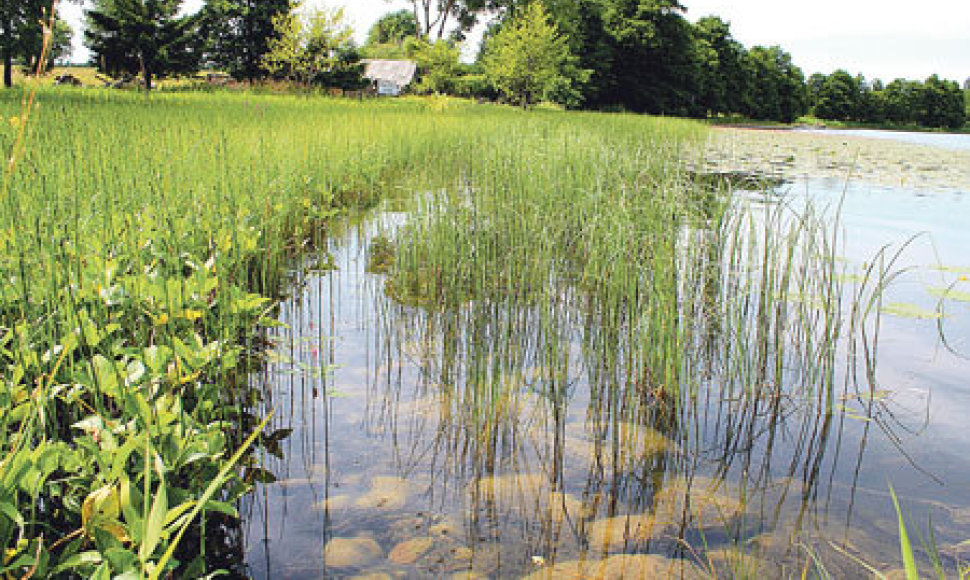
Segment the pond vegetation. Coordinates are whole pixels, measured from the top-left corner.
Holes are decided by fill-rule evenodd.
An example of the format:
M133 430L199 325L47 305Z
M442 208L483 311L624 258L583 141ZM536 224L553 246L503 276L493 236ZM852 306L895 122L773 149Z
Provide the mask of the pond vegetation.
M306 517L323 517L322 535L292 543L311 546L279 569L266 562L267 578L294 563L312 564L294 575L373 573L619 577L653 571L687 577L826 574L899 566L895 558L874 563L886 541L850 548L812 526L849 424L882 421L887 397L874 379L883 313L917 312L882 298L899 271L897 248L878 250L861 265L842 260L843 236L836 210L775 194L780 179L757 172L702 174L688 161L705 143L707 128L694 122L620 115L524 111L438 99L363 103L293 96L134 94L64 90L41 92L41 106L26 127L23 156L5 168L0 214L0 537L3 571L18 576L203 576L219 569L260 576L252 526L272 520L281 493ZM343 383L333 381L343 339L366 351ZM936 300L961 304L962 286L936 283L925 291ZM9 152L24 125L16 119L0 129L1 149ZM19 98L0 94L2 119L18 118ZM343 303L354 305L358 326L339 326ZM383 437L397 442L389 462L377 459ZM374 211L387 198L404 212Z

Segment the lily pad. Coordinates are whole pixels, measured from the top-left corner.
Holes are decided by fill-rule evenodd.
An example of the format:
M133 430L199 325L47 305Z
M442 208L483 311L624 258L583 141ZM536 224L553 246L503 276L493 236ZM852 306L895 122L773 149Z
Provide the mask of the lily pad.
M953 288L934 287L928 289L928 292L933 295L945 299L963 302L970 302L970 292L957 290Z
M970 267L964 266L954 266L941 264L938 264L931 266L931 269L941 272L963 274L970 274Z
M910 303L891 303L883 307L881 311L884 314L905 318L929 320L942 318L940 313L926 309Z

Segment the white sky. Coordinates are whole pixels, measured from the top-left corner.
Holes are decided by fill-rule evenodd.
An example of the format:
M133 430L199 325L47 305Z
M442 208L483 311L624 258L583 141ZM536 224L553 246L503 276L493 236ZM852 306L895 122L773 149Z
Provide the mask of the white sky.
M809 75L815 72L829 73L839 68L888 81L898 77L922 79L936 72L945 78L962 81L970 76L970 0L936 0L931 4L924 5L907 0L681 0L688 8L688 17L692 20L714 13L731 23L734 36L747 46L778 44L791 53L795 62ZM370 26L384 13L409 6L408 0L306 0L309 5L344 6L359 41L363 41ZM74 4L62 3L62 11L77 31L81 28L81 8ZM75 35L74 61L85 61L87 56L80 32ZM201 6L203 0L187 0L186 8ZM477 47L466 47L466 54L473 53Z

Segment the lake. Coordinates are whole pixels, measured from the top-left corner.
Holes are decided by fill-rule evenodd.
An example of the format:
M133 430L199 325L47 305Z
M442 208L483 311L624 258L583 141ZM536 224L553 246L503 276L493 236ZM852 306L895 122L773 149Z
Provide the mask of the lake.
M493 335L477 304L445 317L392 299L385 290L386 277L371 262L375 241L393 236L410 215L388 209L348 222L328 242L334 268L306 264L278 317L287 326L272 330L273 360L256 380L266 386L267 406L279 408L274 427L293 431L266 465L277 481L259 485L243 507L243 546L248 573L257 578L369 577L382 578L634 577L656 575L677 577L800 576L810 558L835 578L872 577L859 561L885 573L902 568L890 485L901 500L911 533L932 526L940 556L948 567L970 554L959 544L970 537L970 465L966 419L970 414L970 228L970 188L896 186L834 177L803 177L795 172L769 192L737 192L757 217L785 204L797 207L808 201L834 221L841 205L838 258L846 297L863 287L867 271L895 274L879 301L869 304L863 341L834 345L836 392L806 396L796 381L784 386L781 398L727 397L714 368L688 406L664 421L646 420L644 397L601 389L607 375L623 375L622 361L610 363L591 356L583 336L584 312L578 303L562 306L566 334L557 338L561 364L554 374L539 361L541 346L529 312L520 312L516 336ZM479 368L497 363L468 346L482 339L521 362L514 368ZM919 135L920 139L945 141L970 150L968 136ZM818 298L790 295L793 309ZM509 315L499 304L491 306L496 317Z
M970 135L964 134L928 132L916 132L861 129L805 129L800 131L832 135L878 139L883 139L954 150L970 151Z

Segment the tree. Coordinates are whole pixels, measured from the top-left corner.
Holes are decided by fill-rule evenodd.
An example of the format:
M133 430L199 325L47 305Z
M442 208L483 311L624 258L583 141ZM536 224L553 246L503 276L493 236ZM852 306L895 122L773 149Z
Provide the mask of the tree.
M405 9L384 15L369 29L367 43L369 45L376 45L393 44L402 47L406 38L418 36L418 24L412 11Z
M443 39L449 24L454 21L457 26L454 36L456 40L462 40L464 36L477 22L478 15L492 7L497 3L493 0L411 0L413 17L417 25L417 36L430 42L433 39Z
M864 120L860 110L862 97L860 83L847 72L843 70L838 70L827 77L818 89L814 111L815 116L823 119L849 121L854 120Z
M264 76L265 72L262 66L263 57L268 52L270 40L276 36L273 19L281 14L288 14L294 7L293 0L207 0L202 13L202 35L207 42L206 58L210 63L225 70L235 78L240 80L245 79L251 82Z
M743 45L733 38L728 23L715 16L700 18L694 27L695 47L700 78L698 83L701 102L708 113L739 113L743 108L746 89L746 80L744 63L747 53Z
M3 62L3 83L5 87L11 87L13 82L13 69L15 61L19 60L27 67L35 66L43 44L43 28L49 25L51 4L50 0L0 0L0 56ZM59 19L55 19L51 48L52 60L58 58L70 46L70 28Z
M916 121L921 125L926 127L955 129L963 126L966 122L966 111L963 91L958 83L953 81L942 80L936 75L932 75L921 85L916 94L914 110L918 111Z
M200 58L199 29L200 16L179 16L182 0L97 0L94 9L87 12L88 26L85 35L87 43L100 70L113 75L124 73L142 76L146 91L152 91L154 77L196 72Z
M458 47L453 43L443 40L437 40L433 44L421 39L411 38L405 45L404 49L407 56L415 61L420 75L420 80L415 90L421 93L452 93L458 76L460 72Z
M484 56L484 67L486 76L496 89L514 103L527 106L541 99L549 99L553 93L569 87L573 80L567 76L567 69L574 61L565 38L559 33L558 29L549 19L548 15L540 2L533 2L523 11L502 27L498 33L488 41Z
M767 47L755 46L749 51L746 62L751 90L745 106L744 114L752 118L790 123L808 111L808 95L804 75L800 68L794 65L789 54L777 46Z
M333 72L341 63L339 56L341 51L349 48L353 32L347 25L343 8L339 9L312 9L301 15L295 10L277 16L274 20L275 37L269 41L269 50L263 60L263 67L272 76L290 81L309 85L323 75Z
M44 28L49 25L50 20L45 20L45 27L42 27L38 22L36 26L25 27L18 40L15 56L28 72L38 70L39 60L43 50L44 38ZM47 60L44 64L45 69L53 66L55 62L70 53L73 32L70 26L63 20L58 17L54 19L54 23L47 50Z
M701 107L696 96L697 67L695 58L691 25L683 16L685 7L676 0L604 0L603 23L609 36L613 53L611 72L605 80L607 86L603 98L606 105L617 105L639 112L670 114L699 114Z

